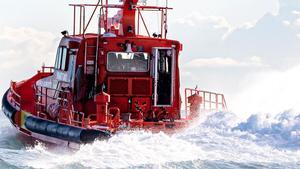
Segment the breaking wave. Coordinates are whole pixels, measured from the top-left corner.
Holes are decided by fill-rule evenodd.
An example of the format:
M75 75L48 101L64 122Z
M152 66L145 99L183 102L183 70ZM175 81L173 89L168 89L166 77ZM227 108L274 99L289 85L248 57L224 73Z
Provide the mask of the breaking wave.
M295 168L299 165L300 153L300 115L291 111L286 111L274 116L266 115L252 115L246 120L242 120L233 113L226 112L219 112L203 115L200 120L185 131L172 135L167 135L163 133L154 134L146 131L124 132L118 134L107 141L98 141L92 144L81 146L79 150L73 150L63 147L47 146L42 143L36 142L24 141L15 131L6 121L1 121L0 134L2 135L0 141L0 168L111 168L215 168L287 168Z
M297 78L300 71L300 65L285 72L275 72L257 76L250 84L250 88L244 89L237 98L230 101L236 104L233 112L218 112L207 114L201 114L201 118L187 129L171 136L161 133L155 134L145 131L120 132L107 141L97 141L92 144L81 146L79 150L72 150L65 147L50 146L19 135L0 111L0 168L44 168L48 169L67 168L161 168L257 168L299 168L300 164L300 112L297 93L300 93L300 82Z

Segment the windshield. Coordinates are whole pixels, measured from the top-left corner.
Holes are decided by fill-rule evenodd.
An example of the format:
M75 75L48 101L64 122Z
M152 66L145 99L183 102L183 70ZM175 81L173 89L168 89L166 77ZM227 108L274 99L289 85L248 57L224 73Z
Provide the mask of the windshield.
M68 57L67 53L68 49L66 47L60 46L57 51L57 54L54 68L58 70L67 71L68 69Z
M149 57L148 53L131 53L113 52L109 52L107 56L107 70L111 72L148 72L149 70Z

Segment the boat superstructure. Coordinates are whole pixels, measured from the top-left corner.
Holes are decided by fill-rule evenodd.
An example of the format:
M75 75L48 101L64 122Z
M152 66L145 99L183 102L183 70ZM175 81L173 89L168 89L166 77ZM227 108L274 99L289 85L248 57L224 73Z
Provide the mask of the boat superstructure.
M166 6L150 6L135 0L123 0L121 4L109 4L108 1L99 0L96 4L69 4L74 10L73 30L71 35L66 31L62 32L63 36L57 50L56 60L54 67L43 67L37 74L26 80L19 82L11 82L11 87L5 94L2 101L2 107L5 114L16 128L24 134L47 141L58 143L77 144L92 142L96 139L108 138L114 133L121 130L143 129L157 131L173 132L185 127L203 111L217 111L226 109L226 104L224 96L220 94L193 89L185 89L184 99L181 99L180 87L179 55L184 46L178 41L167 39L168 29L168 11L173 8L168 7L166 0ZM160 17L160 32L152 34L146 23L143 12L157 12ZM97 22L97 33L86 33L92 24L94 18ZM117 11L112 17L110 11ZM180 105L184 102L184 108Z

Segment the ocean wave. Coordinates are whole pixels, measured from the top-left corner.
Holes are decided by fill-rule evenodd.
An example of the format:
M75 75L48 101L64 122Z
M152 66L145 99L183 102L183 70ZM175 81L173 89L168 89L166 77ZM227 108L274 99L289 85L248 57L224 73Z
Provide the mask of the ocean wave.
M298 133L300 133L299 117L297 113L291 111L287 111L274 116L263 114L254 114L244 121L238 118L234 113L226 112L219 112L202 115L198 122L194 124L189 128L174 135L168 135L161 132L156 134L145 131L130 131L118 133L110 139L106 141L96 141L95 143L81 146L79 150L72 150L65 147L49 147L42 143L38 142L32 145L24 143L18 136L11 135L11 132L4 132L13 128L8 125L0 127L3 137L0 139L0 144L4 144L1 140L8 140L12 145L0 145L0 158L2 162L0 166L8 165L19 168L129 168L175 168L217 168L221 166L224 168L271 168L278 168L295 167L299 164L300 150L299 137Z

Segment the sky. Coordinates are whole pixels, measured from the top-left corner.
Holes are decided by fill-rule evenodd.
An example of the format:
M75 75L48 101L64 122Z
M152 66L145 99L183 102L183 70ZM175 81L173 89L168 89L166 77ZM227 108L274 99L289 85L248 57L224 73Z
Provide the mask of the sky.
M248 98L245 92L254 85L260 86L258 82L267 77L269 73L285 73L300 65L300 0L190 0L186 1L178 0L171 0L168 5L175 9L169 13L169 38L181 41L184 46L180 61L182 88L197 86L202 89L215 91L223 93L229 98L228 102L242 98L238 96L243 92L243 99ZM44 63L53 64L57 45L61 36L60 31L65 30L71 30L72 24L72 8L68 7L68 3L97 3L92 0L79 1L69 0L51 0L46 1L32 0L21 1L15 0L1 2L0 13L0 79L1 84L0 89L2 94L8 86L10 80L21 80L30 77ZM156 24L156 20L152 18L146 18L147 24ZM148 0L148 4L154 3L163 4L160 0ZM272 79L264 86L272 85ZM265 97L273 97L272 94Z

